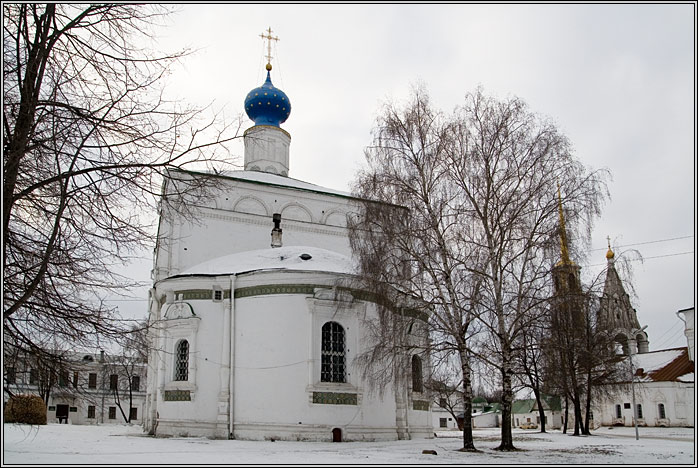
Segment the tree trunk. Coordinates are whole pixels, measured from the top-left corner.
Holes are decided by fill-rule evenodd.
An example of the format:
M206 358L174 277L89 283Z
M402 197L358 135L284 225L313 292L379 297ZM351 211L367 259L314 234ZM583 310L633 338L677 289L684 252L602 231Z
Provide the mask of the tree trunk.
M545 426L545 415L542 398L538 389L534 388L534 394L538 407L539 416L540 420L540 433L546 433Z
M591 370L588 371L587 378L586 398L585 411L585 420L583 433L586 435L591 435L590 430L591 404L591 402L592 394L591 396L592 384L592 377Z
M463 406L464 410L463 429L463 446L462 451L476 451L474 444L472 429L472 392L470 362L467 354L465 351L461 351L460 355L463 378Z
M565 402L564 419L563 430L563 434L567 433L569 414L569 400L567 396L565 396Z
M497 450L508 451L516 450L513 444L512 428L511 421L511 415L513 396L511 381L511 372L505 364L509 362L505 358L504 362L505 366L502 370L502 417L501 442ZM504 352L504 356L508 356L509 352Z

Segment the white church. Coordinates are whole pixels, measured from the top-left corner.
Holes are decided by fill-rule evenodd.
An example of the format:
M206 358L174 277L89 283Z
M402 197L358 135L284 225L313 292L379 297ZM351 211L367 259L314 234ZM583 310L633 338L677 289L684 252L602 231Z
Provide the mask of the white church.
M376 316L377 306L352 285L352 261L346 226L347 215L357 211L359 200L349 194L289 178L291 135L279 126L290 116L291 104L287 95L271 83L271 63L267 63L266 83L249 92L245 100L246 113L255 124L244 133L244 170L220 174L176 171L165 181L153 273L153 285L149 293L150 353L144 427L155 436L198 436L226 439L344 441L425 438L433 436L431 406L421 381L428 364L415 355L410 355L412 374L401 376L381 394L371 391L353 360L366 346L362 332L366 320ZM190 203L181 192L188 182L213 186L215 193L204 202Z

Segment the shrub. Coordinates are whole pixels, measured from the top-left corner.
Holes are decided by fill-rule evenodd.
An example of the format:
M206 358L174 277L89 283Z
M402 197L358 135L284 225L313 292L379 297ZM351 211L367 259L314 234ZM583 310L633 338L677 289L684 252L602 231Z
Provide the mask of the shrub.
M20 394L11 396L4 410L4 419L6 423L20 423L42 425L47 425L47 408L42 398L35 395Z

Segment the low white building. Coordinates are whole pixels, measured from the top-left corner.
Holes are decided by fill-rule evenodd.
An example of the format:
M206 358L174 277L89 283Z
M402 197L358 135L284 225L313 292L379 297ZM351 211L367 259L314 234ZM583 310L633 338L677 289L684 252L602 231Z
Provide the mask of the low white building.
M688 346L631 355L625 358L620 364L628 369L628 380L618 387L615 396L594 402L594 416L596 421L608 426L614 425L633 426L635 422L632 404L634 390L637 413L637 422L639 426L662 426L693 427L695 420L695 397L694 380L695 364L692 358L694 354L693 343L693 307L678 312L683 313Z
M75 424L115 424L127 422L141 424L146 393L145 388L147 366L145 362L127 356L111 356L103 354L72 353L64 353L57 365L37 364L36 360L24 355L16 356L6 356L4 362L4 379L5 383L4 402L8 402L9 394L34 394L45 398L48 394L47 409L47 422Z

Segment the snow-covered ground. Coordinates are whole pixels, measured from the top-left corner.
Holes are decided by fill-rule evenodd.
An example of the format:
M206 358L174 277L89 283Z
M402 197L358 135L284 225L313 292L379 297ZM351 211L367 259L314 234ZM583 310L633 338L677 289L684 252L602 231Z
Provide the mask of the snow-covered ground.
M185 464L457 464L515 464L519 465L562 464L695 464L694 428L639 428L640 440L635 440L634 428L598 428L591 437L575 437L553 431L543 434L533 430L514 429L515 444L521 451L504 453L493 450L499 443L499 429L475 429L476 446L481 450L477 454L456 451L461 445L460 432L438 432L435 439L386 442L358 442L336 443L208 440L200 438L153 438L143 434L139 426L118 425L88 426L50 424L43 426L4 424L3 451L3 466L17 464L129 464L138 465ZM423 454L422 450L435 450L437 455Z

